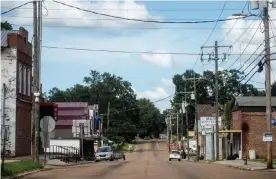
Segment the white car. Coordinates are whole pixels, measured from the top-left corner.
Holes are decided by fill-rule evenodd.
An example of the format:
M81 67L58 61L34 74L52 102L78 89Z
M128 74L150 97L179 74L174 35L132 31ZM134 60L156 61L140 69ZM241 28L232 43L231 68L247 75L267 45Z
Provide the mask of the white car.
M176 150L172 150L169 156L169 161L171 161L173 159L180 161L181 161L181 156L180 152Z
M106 146L102 147L99 147L95 154L95 158L96 158L95 160L96 162L104 160L108 160L113 161L114 159L113 151L112 150L110 146Z

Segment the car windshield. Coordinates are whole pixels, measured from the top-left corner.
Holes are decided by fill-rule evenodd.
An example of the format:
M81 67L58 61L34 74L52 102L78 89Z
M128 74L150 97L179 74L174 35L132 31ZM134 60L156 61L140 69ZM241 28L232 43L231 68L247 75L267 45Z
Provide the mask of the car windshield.
M172 151L172 154L181 154L177 151Z
M111 150L111 148L109 147L102 147L97 149L97 153L104 152L110 152Z

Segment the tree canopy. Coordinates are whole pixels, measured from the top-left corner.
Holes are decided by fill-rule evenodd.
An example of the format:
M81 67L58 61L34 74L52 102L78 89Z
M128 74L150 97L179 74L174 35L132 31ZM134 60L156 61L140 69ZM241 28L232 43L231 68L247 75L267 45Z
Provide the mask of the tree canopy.
M97 71L91 71L89 76L84 78L84 84L77 84L74 86L65 90L62 90L55 87L49 91L48 96L44 98L55 102L78 102L87 102L90 104L99 104L99 114L107 114L108 102L110 102L110 113L109 132L106 131L106 120L104 120L104 132L107 132L107 136L111 138L111 140L124 140L129 141L134 139L137 134L141 134L142 136L149 135L157 135L163 131L165 122L160 112L150 100L146 99L136 99L136 95L131 87L131 83L122 79L121 77L107 73L102 74Z
M6 21L5 22L1 22L1 30L13 30L13 28L11 24Z
M172 102L176 106L181 103L184 98L184 94L178 92L184 92L186 87L187 92L194 92L194 80L183 80L183 77L187 79L188 78L203 78L200 80L196 80L196 85L197 91L196 96L198 104L214 104L215 100L215 76L214 72L208 70L203 72L202 74L196 73L195 71L188 69L182 74L178 74L174 75L173 80L174 85L175 83L175 92L176 94ZM244 84L240 82L244 77L244 73L234 69L228 70L219 71L218 74L219 103L223 105L232 100L234 96L240 95L245 96L252 96L263 95L263 91L259 91L251 84ZM194 102L188 94L187 96L189 123L189 129L193 129L195 119L194 115L195 107Z

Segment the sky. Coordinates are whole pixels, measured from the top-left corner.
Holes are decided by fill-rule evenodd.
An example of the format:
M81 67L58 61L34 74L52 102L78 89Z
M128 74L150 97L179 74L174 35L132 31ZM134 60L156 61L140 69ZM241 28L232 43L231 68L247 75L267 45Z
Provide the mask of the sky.
M42 48L41 81L43 85L43 91L47 92L54 87L65 89L82 82L84 77L89 75L90 69L115 74L132 83L133 88L139 98L146 97L153 101L172 95L175 91L171 78L176 74L181 74L188 69L192 69L200 73L205 70L214 70L214 63L206 61L201 62L198 55L169 54L173 53L188 53L197 54L201 52L200 46L205 45L213 46L216 39L220 45L232 45L232 48L219 48L219 54L227 53L227 59L219 62L219 70L226 69L234 63L232 67L238 69L243 63L246 68L256 56L247 61L250 56L263 41L263 27L258 17L214 23L196 24L163 24L139 22L120 20L77 10L48 0L44 2L43 15L42 46L48 46L100 50L137 51L145 51L156 52L156 54L136 53L131 54L106 52L84 51ZM148 20L153 19L161 21L192 21L233 18L232 14L241 13L243 8L245 13L249 13L244 1L203 1L186 1L182 2L164 1L137 1L133 0L123 1L83 1L62 1L68 4L102 13L123 17ZM32 35L32 3L0 17L2 21L8 20L16 30L21 26L29 31L29 42ZM256 74L250 83L259 88L264 88L264 72ZM25 2L1 1L1 8L2 12ZM169 98L155 104L162 110L170 107ZM276 18L276 10L270 9L270 19ZM272 81L275 81L274 73L276 66L273 61L272 68ZM203 49L204 54L210 53L214 49ZM273 24L271 28L271 35L276 32ZM258 14L259 10L251 10L251 14ZM263 46L257 50L257 54L263 51ZM276 40L271 40L271 46L275 45ZM249 72L254 64L244 72ZM205 60L209 56L204 56Z

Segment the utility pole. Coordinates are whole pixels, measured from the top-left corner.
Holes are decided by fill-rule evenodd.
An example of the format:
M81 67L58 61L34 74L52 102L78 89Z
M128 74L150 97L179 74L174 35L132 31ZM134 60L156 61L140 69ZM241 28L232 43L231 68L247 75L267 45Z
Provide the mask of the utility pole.
M38 36L37 31L38 31L37 26L37 1L33 1L33 26L34 42L34 46L33 61L34 65L33 76L33 89L32 91L34 95L33 97L32 110L32 153L33 161L37 161L37 148L38 143L37 139L38 133L37 135L36 125L37 127L36 121L38 117L37 111L38 105L36 101L37 96L35 95L37 94L39 90L38 89L38 55L37 34Z
M110 113L110 102L108 102L107 116L107 135L109 132L109 127Z
M179 128L178 130L179 124L179 117L178 116L179 114L177 110L177 149L178 149L179 135Z
M194 77L192 78L183 78L183 80L193 80L194 84L194 88L193 95L194 93L194 98L195 104L194 102L195 112L195 121L194 125L196 125L196 137L197 151L197 155L196 160L199 161L199 146L198 142L199 144L198 131L199 131L198 127L197 112L197 99L196 95L197 97L196 81L197 80L202 80L206 79L201 77L197 78L196 79L195 74L194 72ZM186 87L185 88L186 90Z
M186 106L187 102L186 104L187 99L187 95L186 82L185 84L185 102L184 106L185 108L186 122L186 129L187 143L187 159L189 160L190 159L189 150L190 152L189 147L190 149L189 144L189 129L188 116L187 107L186 109L187 105Z
M215 99L216 117L216 136L216 160L219 160L219 132L218 119L219 115L218 92L218 61L220 60L218 56L218 48L224 48L222 47L230 48L233 46L219 46L217 41L215 41L215 45L213 46L202 46L201 49L206 48L214 48L215 50L215 57L213 58L211 58L211 54L209 54L209 58L208 61L213 60L215 61ZM201 61L203 61L203 52L201 55ZM224 56L223 60L227 59L226 58L226 54L224 54ZM214 145L214 139L213 141L213 147ZM211 149L214 150L214 149L215 148Z
M270 52L270 46L269 27L269 18L268 7L265 7L263 13L264 14L263 19L265 35L265 76L266 82L265 80L266 96L266 110L267 128L267 132L271 132L271 76L270 69L271 71ZM268 141L270 142L267 142L267 167L268 169L272 169L273 168L272 157L272 141Z
M1 169L1 173L3 173L4 169L5 154L6 146L7 130L5 124L6 117L6 113L5 108L6 110L6 103L5 105L6 100L6 96L7 90L5 82L3 85L3 91L2 108L2 121L1 130L1 134L4 134L3 141L2 156Z

